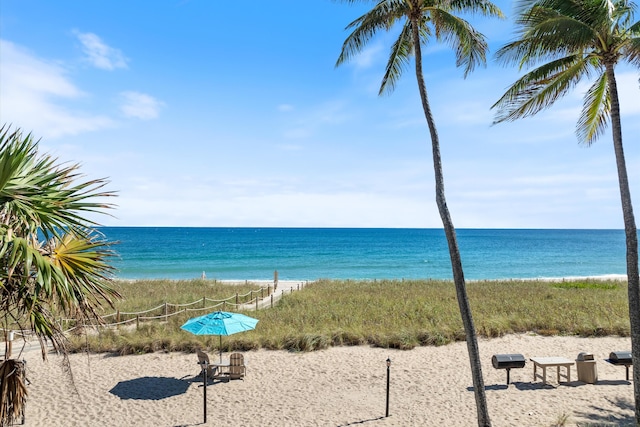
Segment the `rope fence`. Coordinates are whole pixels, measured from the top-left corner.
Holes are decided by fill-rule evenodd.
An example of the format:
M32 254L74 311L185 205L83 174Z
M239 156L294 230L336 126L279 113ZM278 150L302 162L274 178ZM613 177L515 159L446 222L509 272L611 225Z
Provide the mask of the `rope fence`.
M105 322L98 325L78 325L76 319L67 318L61 319L62 329L66 334L87 326L103 328L116 328L127 325L134 325L137 330L142 322L159 321L167 322L169 318L186 313L191 313L195 314L217 310L222 311L234 310L257 311L261 309L272 308L277 300L283 296L303 289L309 282L303 282L286 289L281 289L278 295L271 285L254 290L242 295L237 293L233 296L220 300L205 297L189 303L173 303L167 302L152 308L135 312L125 312L119 311L101 316ZM16 335L20 335L24 337L34 337L33 332L28 330L6 329L0 329L4 332L14 331ZM114 319L108 323L106 319Z

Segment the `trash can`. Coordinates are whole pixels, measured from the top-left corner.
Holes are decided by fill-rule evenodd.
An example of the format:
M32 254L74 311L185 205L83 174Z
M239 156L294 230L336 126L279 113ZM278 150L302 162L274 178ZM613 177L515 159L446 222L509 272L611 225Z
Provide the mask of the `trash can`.
M589 353L582 352L577 355L576 361L578 380L585 383L594 384L597 380L597 366L593 354Z

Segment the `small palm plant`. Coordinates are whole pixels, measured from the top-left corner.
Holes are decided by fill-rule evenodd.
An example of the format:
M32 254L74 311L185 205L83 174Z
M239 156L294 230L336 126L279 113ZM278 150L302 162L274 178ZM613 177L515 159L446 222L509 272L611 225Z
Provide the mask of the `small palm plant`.
M38 143L29 135L23 136L20 130L11 131L5 124L0 130L0 317L5 333L5 360L0 367L0 426L10 424L21 414L26 395L24 375L19 375L21 362L11 359L10 329L31 332L39 340L43 359L46 359L47 342L58 352L66 353L66 340L59 320L63 315L82 320L101 322L100 311L104 304L113 307L113 301L121 296L110 285L113 268L107 262L113 254L111 246L96 229L97 223L83 218L82 213L101 212L113 206L96 200L114 196L112 192L103 191L106 181L100 179L77 183L79 165L60 165L49 155L38 156Z

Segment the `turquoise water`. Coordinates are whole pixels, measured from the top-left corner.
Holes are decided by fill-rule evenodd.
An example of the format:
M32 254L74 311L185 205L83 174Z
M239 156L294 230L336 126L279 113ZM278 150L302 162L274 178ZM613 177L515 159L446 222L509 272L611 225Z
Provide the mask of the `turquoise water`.
M270 280L277 269L281 280L312 280L320 278L347 279L421 279L425 278L452 279L447 243L442 229L249 228L104 227L100 230L110 239L121 242L115 247L119 257L114 261L119 279L154 278L187 279L200 277L204 270L208 279L231 280ZM578 276L595 276L626 274L624 230L532 230L510 229L459 229L457 233L466 279L543 278Z

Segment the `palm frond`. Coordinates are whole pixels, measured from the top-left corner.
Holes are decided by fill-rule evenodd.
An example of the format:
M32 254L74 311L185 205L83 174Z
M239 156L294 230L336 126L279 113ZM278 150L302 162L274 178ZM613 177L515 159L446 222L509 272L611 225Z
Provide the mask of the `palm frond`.
M52 264L59 269L69 286L67 299L80 300L93 315L97 307L105 303L113 307L113 298L120 298L119 293L109 285L114 268L107 261L115 255L109 248L112 243L97 239L94 235L89 238L81 237L68 233L61 239L55 239L50 243L51 251L48 255Z
M486 17L505 18L503 12L492 2L484 0L452 0L448 2L448 10L455 12L478 14Z
M77 184L75 182L80 176L78 172L79 165L58 166L50 155L46 155L36 158L37 142L29 135L23 138L20 132L16 131L10 134L6 130L0 134L0 220L11 225L15 229L22 229L32 233L39 231L48 235L56 235L60 230L68 228L80 230L96 223L82 217L87 212L102 212L113 205L91 201L96 198L113 197L115 193L101 190L107 183L104 179L91 180Z
M630 38L623 48L621 52L625 60L631 64L636 66L640 68L640 21L639 21L629 28Z
M477 31L465 20L440 9L431 9L431 16L433 25L436 29L435 34L438 40L443 41L455 50L456 60L456 66L462 66L464 70L464 77L478 65L484 65L486 62L486 54L488 47L483 35Z
M574 55L557 60L541 66L531 71L516 81L492 107L499 110L493 123L499 123L505 121L511 121L521 118L530 116L551 105L565 94L578 83L582 76L589 71L590 63L579 55Z
M586 144L591 145L604 131L608 125L611 106L606 73L602 73L601 75L590 88L585 96L584 101L583 108L578 121L576 132L578 138Z
M379 91L379 94L388 93L392 92L395 88L397 82L401 76L403 71L409 63L410 58L413 53L413 44L411 34L411 24L408 20L403 27L400 34L392 46L389 58Z
M587 26L580 22L573 19L569 19L552 14L552 16L538 17L540 22L536 21L535 25L527 26L525 31L521 33L521 38L504 46L496 52L497 60L505 64L516 64L521 68L536 66L541 63L570 55L577 52L586 51L593 42L594 32Z
M623 30L632 26L635 12L637 8L636 4L627 0L618 0L613 2L612 18L615 23L615 31Z
M335 65L337 67L350 60L363 49L372 38L381 30L387 31L400 19L402 19L406 10L406 6L404 2L399 0L384 0L377 3L375 7L349 24L345 29L353 29L352 33L349 35L343 44L341 52Z

